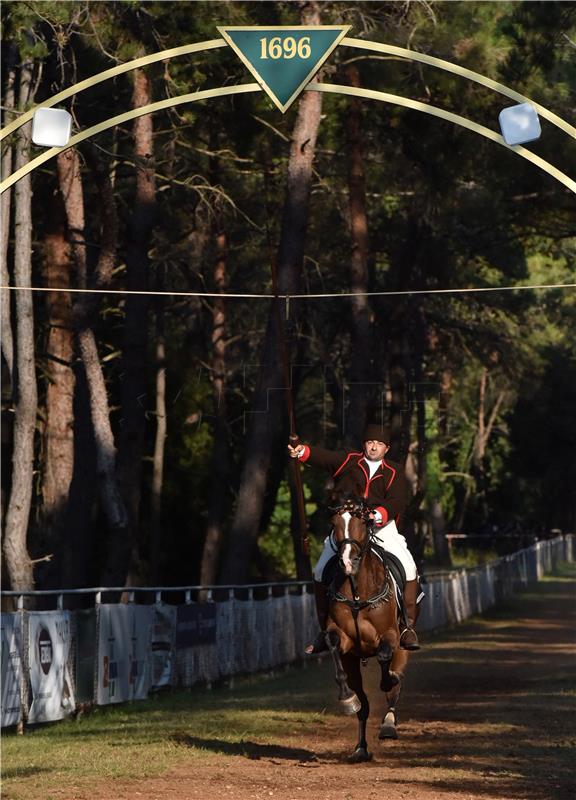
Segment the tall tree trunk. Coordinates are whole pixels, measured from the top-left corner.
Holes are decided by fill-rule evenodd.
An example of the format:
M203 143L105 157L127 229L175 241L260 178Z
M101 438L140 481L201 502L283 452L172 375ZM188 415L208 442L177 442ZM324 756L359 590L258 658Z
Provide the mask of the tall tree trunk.
M62 291L47 294L48 324L46 373L47 381L42 474L43 517L47 546L59 555L54 565L56 574L61 571L60 546L63 532L62 528L74 466L74 398L75 376L73 369L74 347L74 337L71 296ZM66 211L60 202L54 202L54 229L49 232L46 238L44 266L45 280L48 286L62 289L72 284L71 246L66 239L65 230ZM72 170L79 168L75 154L68 151L57 156L57 163L61 197L70 207L76 202ZM73 240L84 232L71 230L70 235Z
M11 382L13 379L13 367L14 351L11 316L10 294L8 290L2 289L0 293L0 326L1 348L9 371ZM7 189L0 197L0 227L1 231L0 278L3 286L9 285L8 258L8 252L10 225L11 189ZM15 107L15 90L17 49L14 44L10 44L6 46L7 53L6 76L6 86L3 103L5 115L5 123L12 122L10 111ZM13 149L10 136L4 146L1 161L2 176L5 178L12 173Z
M145 295L127 295L126 307L121 394L122 418L119 443L118 467L122 491L127 507L133 529L137 531L140 503L146 412L146 387L149 300ZM127 255L127 288L132 291L147 290L150 264L148 254L155 214L155 178L153 162L153 115L145 115L135 119L133 127L134 151L136 166L136 192L130 230L130 242ZM134 87L131 107L137 108L151 103L151 88L149 79L140 68L133 72Z
M474 445L473 462L479 476L483 477L484 467L483 461L485 456L486 436L485 428L486 422L486 395L488 379L488 369L483 367L480 375L479 392L479 398L477 418L477 431Z
M376 395L374 383L375 376L371 374L372 352L372 314L366 293L369 287L369 241L366 202L364 146L362 131L362 105L360 99L352 98L346 120L346 130L348 165L349 210L352 247L349 269L350 273L350 289L353 294L351 301L351 348L349 401L345 422L344 438L348 445L356 447L360 442L372 399ZM354 63L346 66L346 80L351 86L360 87L359 71Z
M429 524L429 531L436 564L449 568L452 564L450 548L446 535L447 527L440 494L439 477L428 479L428 441L426 433L426 401L424 377L422 367L428 346L433 351L437 345L432 339L427 319L423 308L416 299L409 304L413 310L409 318L413 321L414 336L413 345L415 353L415 371L414 375L418 428L418 494L422 500L426 494L428 498L425 516ZM424 548L424 521L422 514L420 522L421 538L416 540ZM416 257L414 263L420 264Z
M427 447L426 424L426 397L424 383L423 366L426 341L426 322L423 310L418 303L410 303L413 334L411 341L410 368L409 373L412 381L410 404L416 415L416 432L415 441L410 445L406 465L406 474L412 489L412 498L409 502L402 531L407 539L408 545L418 565L422 563L426 541L426 533L421 506L426 494L427 486ZM408 416L412 418L413 412Z
M390 422L395 443L401 440L405 427L405 416L407 405L407 383L405 349L405 342L401 325L396 324L395 315L391 315L389 319L390 337L388 341L389 352L388 375L390 390Z
M436 498L432 501L430 512L430 518L432 531L435 559L438 565L451 568L452 564L450 550L446 536L446 523L444 513L440 499Z
M95 557L95 538L102 535L95 518L98 505L98 481L94 427L92 421L87 380L82 362L78 355L78 346L75 340L75 357L74 427L74 469L63 526L62 559L62 588L72 588L99 585L101 576Z
M42 479L44 530L51 547L58 555L47 571L47 586L77 587L100 581L93 559L94 516L97 482L93 427L91 421L86 379L76 340L76 309L83 304L78 296L55 292L47 295L48 318L46 418L44 429L44 438ZM66 241L63 248L57 228L49 243L45 268L47 285L57 288L74 285L85 286L87 278L84 203L80 160L76 150L67 150L56 157L59 191L54 204L63 215ZM63 85L71 85L76 81L73 55L67 46L61 78Z
M153 459L152 493L151 500L151 533L150 574L153 585L157 584L161 573L161 564L162 498L164 467L164 455L167 430L166 395L166 343L165 338L163 297L156 297L156 311L156 430ZM158 280L157 284L161 289L164 283Z
M95 437L99 483L105 513L110 530L110 538L107 550L107 558L102 577L103 585L123 585L126 579L131 551L131 538L127 512L120 492L116 475L116 450L110 423L106 387L93 331L91 328L83 328L78 335L79 350L83 363L89 389L91 414Z
M27 549L27 535L33 488L34 442L37 408L37 388L35 368L34 318L32 291L17 291L15 300L16 318L16 330L14 398L14 425L11 488L5 523L4 550L11 588L15 590L32 589L34 584L33 567ZM32 246L31 177L27 175L15 184L15 245L14 286L30 286L32 282ZM20 77L19 106L23 110L33 102L32 89L33 61L27 58L21 65ZM31 135L31 122L19 128L15 148L15 170L21 168L28 160Z
M215 297L212 308L212 331L211 335L212 353L212 369L214 420L214 434L213 455L211 476L212 480L212 490L200 571L200 581L203 586L215 583L223 536L223 524L225 507L224 498L228 485L230 466L230 459L226 418L226 328L225 300ZM227 284L226 266L227 244L226 234L222 221L216 234L216 259L214 269L214 281L217 291L225 292Z
M246 454L242 472L227 556L222 575L223 582L241 583L247 580L259 530L268 472L275 439L286 438L287 423L282 393L274 390L285 385L280 355L279 340L275 309L270 310L257 387L252 405L251 423L246 442ZM288 167L287 185L277 263L278 294L297 294L299 290L304 253L304 245L308 216L313 160L321 113L321 93L304 92L299 102L298 112L293 132ZM319 24L320 14L318 3L313 2L302 5L302 24Z
M126 579L132 543L131 531L124 502L121 495L116 470L116 450L110 420L110 413L106 386L93 328L98 312L98 302L85 295L74 308L78 327L77 342L85 373L94 435L98 480L103 510L108 524L110 537L107 549L107 558L102 575L103 585L123 585ZM91 158L101 201L101 241L95 276L96 287L104 288L109 284L115 260L117 239L117 223L115 201L107 170ZM80 288L88 287L86 249L83 234L85 228L83 195L78 156L74 150L69 150L71 162L70 169L67 173L71 182L64 194L72 251Z
M505 393L501 390L489 412L488 392L489 372L488 367L483 367L480 375L478 413L477 418L477 428L472 457L478 492L478 496L483 512L484 518L488 517L487 492L485 462L487 447L501 406L504 400Z
M449 410L452 391L453 377L452 368L449 366L444 366L441 373L439 400L439 419L438 424L440 436L446 440L449 432Z

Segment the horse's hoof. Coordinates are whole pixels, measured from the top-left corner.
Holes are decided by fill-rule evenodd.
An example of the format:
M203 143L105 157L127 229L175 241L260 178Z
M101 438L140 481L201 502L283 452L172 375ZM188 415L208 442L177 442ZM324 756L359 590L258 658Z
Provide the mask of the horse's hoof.
M392 723L385 723L381 725L379 730L378 737L380 740L391 739L397 739L398 737L397 731L395 725Z
M347 759L348 763L354 764L357 763L363 763L368 762L372 760L373 756L367 749L363 748L357 748Z
M326 638L326 631L320 631L316 637L315 641L311 644L306 647L304 652L308 655L313 655L321 653L327 651L329 648Z
M347 715L352 715L357 713L361 709L361 704L356 694L352 694L349 698L339 700L343 713Z
M387 680L383 675L380 685L380 689L385 692L391 691L391 690L400 683L400 678L398 674L394 671L390 671L387 676Z

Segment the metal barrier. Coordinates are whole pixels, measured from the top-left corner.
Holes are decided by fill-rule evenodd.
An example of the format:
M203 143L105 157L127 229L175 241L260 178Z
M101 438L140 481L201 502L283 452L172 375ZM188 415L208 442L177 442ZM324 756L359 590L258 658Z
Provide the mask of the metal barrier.
M237 675L269 670L301 659L304 647L317 630L314 598L307 582L290 582L236 586L122 587L20 592L2 592L3 598L14 598L18 611L2 615L2 726L64 719L81 703L107 704L139 699L163 687L189 687L199 683L208 684ZM418 628L423 631L456 624L533 583L562 562L574 560L574 536L559 536L533 545L480 567L451 571L428 582ZM40 598L54 602L57 609L44 611L27 608ZM92 608L71 609L64 606L92 599ZM113 597L122 598L124 602L102 602Z

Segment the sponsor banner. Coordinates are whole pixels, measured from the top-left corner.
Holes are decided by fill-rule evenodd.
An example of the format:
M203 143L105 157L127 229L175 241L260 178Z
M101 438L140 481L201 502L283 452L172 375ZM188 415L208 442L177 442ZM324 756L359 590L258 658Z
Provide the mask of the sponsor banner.
M96 609L75 610L76 632L76 703L90 703L94 701L95 666L96 660Z
M205 604L198 604L182 605L177 607L176 642L176 648L187 648L207 644L215 644L217 627L216 620L216 603L207 603Z
M153 623L154 609L148 606L102 604L98 608L97 618L98 634L98 656L96 702L100 705L138 699L146 699L150 685L150 657L151 631Z
M177 612L175 606L157 605L154 609L154 617L152 637L152 673L151 680L152 688L156 689L172 685L173 675L174 645L175 641Z
M21 720L21 688L22 670L21 655L22 619L20 614L12 613L3 613L1 619L1 670L2 690L1 727L15 725Z
M132 644L130 656L130 673L131 699L146 699L150 688L151 676L151 637L154 615L154 608L150 606L135 606L133 608L133 629Z
M72 681L68 663L72 641L70 612L66 611L28 612L29 673L31 696L31 704L28 714L28 722L33 723L62 719L75 709L75 700Z

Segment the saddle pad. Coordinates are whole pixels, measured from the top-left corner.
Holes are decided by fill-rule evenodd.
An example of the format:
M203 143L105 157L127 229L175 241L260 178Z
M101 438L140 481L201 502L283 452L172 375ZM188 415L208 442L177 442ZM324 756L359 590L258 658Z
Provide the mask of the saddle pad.
M382 562L386 564L400 592L403 592L406 581L406 575L404 567L398 557L391 553L384 550L385 549L376 544L372 544L372 550Z

